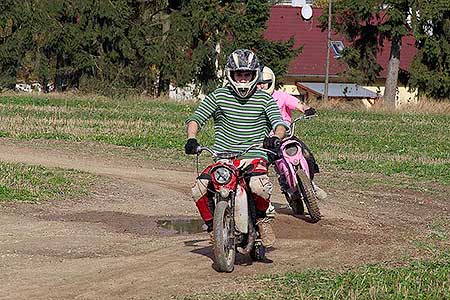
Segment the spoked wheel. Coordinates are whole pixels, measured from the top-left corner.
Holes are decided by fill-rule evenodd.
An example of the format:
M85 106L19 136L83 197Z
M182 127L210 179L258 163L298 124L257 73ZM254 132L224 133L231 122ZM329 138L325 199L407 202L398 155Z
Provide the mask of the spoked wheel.
M294 195L290 196L287 194L285 194L286 199L293 212L294 215L303 215L304 213L304 208L302 200L300 195Z
M308 211L311 219L314 223L318 222L321 218L320 211L318 205L318 198L314 192L313 187L311 181L303 170L299 169L297 173L299 179L299 183L302 193L304 196L304 201Z
M215 268L220 272L232 272L234 268L235 256L235 247L233 235L234 227L231 218L231 211L227 201L220 201L215 205L213 227L214 243L213 248Z

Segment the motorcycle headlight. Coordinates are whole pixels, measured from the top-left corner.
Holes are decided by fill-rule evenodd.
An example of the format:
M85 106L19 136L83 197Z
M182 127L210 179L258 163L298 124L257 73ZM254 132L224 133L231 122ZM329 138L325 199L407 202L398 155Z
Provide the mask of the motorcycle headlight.
M216 182L220 184L224 184L228 183L231 179L231 173L229 169L228 168L220 167L215 170L214 171L214 178Z
M297 145L290 145L285 148L285 151L288 156L292 156L296 155L299 149L298 149Z

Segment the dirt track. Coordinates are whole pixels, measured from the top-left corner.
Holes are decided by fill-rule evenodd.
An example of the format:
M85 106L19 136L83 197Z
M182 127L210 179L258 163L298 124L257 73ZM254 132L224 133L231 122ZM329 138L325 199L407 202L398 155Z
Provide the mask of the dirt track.
M278 241L275 249L268 253L271 263L253 263L240 257L233 274L220 274L213 270L210 250L205 233L177 235L157 227L155 221L171 217L198 218L196 208L190 197L190 186L194 178L192 170L182 171L158 169L152 161L141 161L126 154L130 152L119 147L57 142L20 142L0 138L0 160L82 170L107 177L104 184L93 187L92 193L84 199L36 204L0 204L0 299L162 299L202 291L235 290L247 287L241 276L316 268L334 268L390 260L414 254L412 242L428 235L427 225L442 216L447 216L450 206L444 197L448 191L431 195L407 189L386 188L359 190L352 188L350 177L326 184L333 175L325 172L318 179L330 194L329 200L320 206L325 218L317 224L310 224L289 214L282 196L277 190L273 200L279 211L275 226Z

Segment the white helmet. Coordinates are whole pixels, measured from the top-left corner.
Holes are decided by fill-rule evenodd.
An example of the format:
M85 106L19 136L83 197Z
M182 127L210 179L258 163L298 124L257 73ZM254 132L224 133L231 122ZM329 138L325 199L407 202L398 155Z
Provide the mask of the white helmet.
M233 52L228 58L227 62L225 66L225 70L226 76L230 86L237 95L242 98L246 98L251 96L255 90L260 77L260 72L261 66L259 61L257 57L251 50L245 49L238 49ZM247 83L236 82L234 79L234 71L250 71L254 72L253 78Z
M268 83L268 87L265 91L270 94L273 94L275 86L275 76L274 72L269 68L270 67L264 66L261 78L260 83Z

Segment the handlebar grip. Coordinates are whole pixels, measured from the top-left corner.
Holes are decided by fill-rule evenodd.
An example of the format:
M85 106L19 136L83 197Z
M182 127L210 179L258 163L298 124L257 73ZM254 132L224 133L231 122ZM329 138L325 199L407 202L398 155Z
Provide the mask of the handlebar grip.
M281 147L281 141L278 139L274 141L274 146L277 148Z

